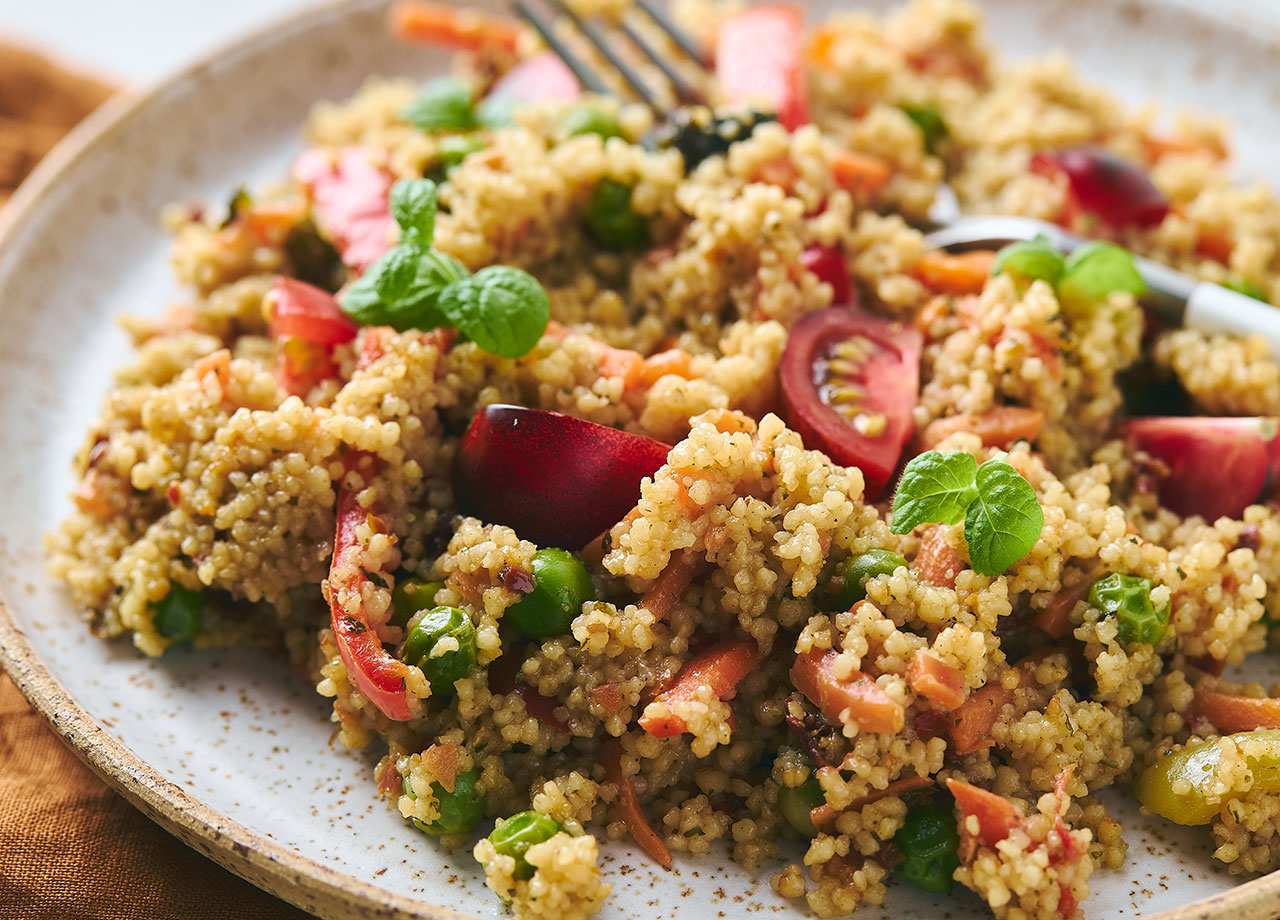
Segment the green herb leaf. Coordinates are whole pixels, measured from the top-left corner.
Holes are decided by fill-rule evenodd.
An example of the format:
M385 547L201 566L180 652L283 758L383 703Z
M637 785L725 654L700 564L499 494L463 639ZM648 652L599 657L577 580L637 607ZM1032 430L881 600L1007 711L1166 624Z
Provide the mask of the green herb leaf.
M514 100L509 98L491 96L484 99L477 108L477 118L479 125L490 130L494 130L510 126L515 123L514 114L515 107Z
M448 285L468 277L467 269L455 259L436 250L427 250L417 246L398 246L386 254L342 293L341 308L362 325L387 325L401 332L413 328L427 330L447 324L439 308L441 293Z
M917 126L921 130L926 151L932 154L936 152L938 145L948 135L948 128L945 121L939 111L934 106L927 104L904 104L899 107Z
M203 616L206 603L206 593L202 590L192 590L171 582L170 590L164 598L151 604L156 631L175 643L192 641L203 629Z
M505 266L490 266L467 278L448 285L440 295L439 309L452 324L486 351L505 357L515 358L524 355L535 346L546 330L550 317L550 307L547 294L537 280L522 270Z
M485 143L479 138L473 135L454 135L442 139L439 145L431 167L425 176L438 184L446 181L453 169L464 161L467 156L485 148Z
M1170 609L1168 605L1156 611L1149 595L1155 586L1153 581L1142 577L1118 573L1111 573L1095 581L1089 590L1088 603L1094 608L1116 618L1119 636L1123 643L1156 645L1163 639L1169 623Z
M981 574L993 576L1002 573L1028 553L1039 538L1044 526L1044 517L1034 489L1012 466L1002 460L992 459L977 469L977 496L965 515L965 537L972 567Z
M908 533L917 526L926 522L952 524L964 519L966 511L977 496L976 472L977 464L972 454L962 451L945 454L936 451L927 451L912 459L905 468L893 500L891 532L899 534Z
M479 124L470 89L459 81L451 78L443 78L426 84L418 96L402 110L401 116L423 131L429 133L448 131L466 132L476 129Z
M219 227L225 229L236 221L242 211L252 205L252 197L244 185L238 187L229 200L226 216Z
M648 220L631 209L632 188L628 186L607 178L599 182L589 203L587 214L587 224L593 236L606 248L620 250L638 247L645 244L649 238Z
M1133 255L1121 246L1105 241L1094 241L1079 247L1066 258L1064 274L1059 286L1059 300L1065 307L1085 309L1113 293L1124 292L1139 296L1146 292L1146 285L1135 265Z
M621 128L617 118L597 106L585 103L576 105L567 111L561 120L560 128L566 136L576 136L594 134L604 139L621 136Z
M432 180L425 179L401 179L391 189L389 202L392 215L401 229L401 243L413 243L425 248L431 245L434 233L434 225L438 199L438 188Z
M1065 259L1043 235L1038 235L1034 240L1016 242L1000 250L992 269L992 275L1008 274L1028 284L1036 280L1043 280L1055 288L1065 273Z

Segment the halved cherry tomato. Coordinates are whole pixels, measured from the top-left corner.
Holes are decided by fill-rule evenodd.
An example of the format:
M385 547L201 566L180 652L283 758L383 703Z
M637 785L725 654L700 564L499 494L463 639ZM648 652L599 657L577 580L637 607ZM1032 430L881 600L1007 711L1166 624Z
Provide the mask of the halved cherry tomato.
M784 416L790 426L801 434L808 448L822 451L839 464L859 467L865 476L867 497L875 497L892 477L905 444L913 430L911 414L918 397L921 332L905 324L844 307L835 307L807 315L792 330L781 362L780 377Z
M459 443L453 475L454 490L459 512L513 527L521 537L542 545L578 550L618 521L638 502L641 479L652 475L665 462L670 447L657 441L558 413L508 405L491 405L480 411Z
M833 288L832 306L855 306L856 302L848 271L839 247L812 245L802 252L800 260L802 266Z
M336 345L352 341L356 337L359 325L343 312L332 295L322 289L292 278L277 275L267 298L268 323L270 336L274 339L286 336L293 336L315 345Z
M323 230L330 235L345 264L362 272L390 249L396 237L396 224L390 213L388 198L394 178L380 164L386 159L383 152L361 147L350 147L342 150L335 159L324 151L316 149L307 150L295 161L293 172L296 179L307 188L312 200L313 210Z
M745 107L763 101L775 111L781 124L791 131L809 122L803 54L804 38L803 11L797 6L762 6L748 9L724 19L719 26L716 49L716 75L729 106Z
M1100 148L1082 147L1053 152L1041 152L1034 155L1031 162L1032 171L1047 176L1063 175L1068 183L1075 208L1095 215L1113 228L1156 226L1163 221L1170 208L1170 202L1155 186L1142 168Z
M1245 508L1273 490L1280 481L1280 420L1269 418L1185 417L1129 419L1120 430L1131 448L1161 462L1157 475L1161 504L1182 516L1199 515L1212 523L1220 517L1239 518Z

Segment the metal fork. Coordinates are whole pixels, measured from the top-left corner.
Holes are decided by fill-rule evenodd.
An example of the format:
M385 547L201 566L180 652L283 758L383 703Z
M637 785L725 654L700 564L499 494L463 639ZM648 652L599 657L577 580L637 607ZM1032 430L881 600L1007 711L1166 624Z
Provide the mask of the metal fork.
M1280 361L1280 309L1211 282L1203 282L1149 259L1135 256L1135 263L1149 290L1140 299L1146 309L1170 325L1239 335L1261 334L1267 341L1272 357ZM953 251L999 248L1013 242L1045 237L1054 247L1067 254L1089 241L1048 222L1026 217L964 215L951 187L943 184L929 216L924 242L931 248ZM643 102L660 115L667 114L661 93L648 84L609 39L606 26L577 14L564 0L543 0L557 14L565 17ZM556 33L554 17L541 12L528 0L514 0L513 6L569 68L588 92L606 95L613 94L604 81ZM664 75L676 99L685 104L706 104L705 95L624 18L616 27L632 46ZM637 7L664 33L688 60L706 73L709 65L697 43L673 23L654 0L634 0Z

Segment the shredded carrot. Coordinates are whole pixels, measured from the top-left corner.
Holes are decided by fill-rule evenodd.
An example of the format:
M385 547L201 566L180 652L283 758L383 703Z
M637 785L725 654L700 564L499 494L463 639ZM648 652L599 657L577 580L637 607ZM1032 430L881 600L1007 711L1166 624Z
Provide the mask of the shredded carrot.
M691 494L692 489L702 482L709 483L712 487L712 503L715 497L715 487L720 478L714 471L685 468L671 470L671 475L677 485L677 500L681 514L688 518L695 518L702 514L704 509L704 504L695 500Z
M1200 684L1196 686L1192 708L1193 713L1208 721L1221 733L1230 733L1263 729L1280 729L1280 699L1264 697L1250 697L1219 692Z
M1205 139L1182 136L1161 136L1144 132L1138 137L1148 161L1153 163L1170 154L1185 154L1206 153L1216 160L1226 159L1228 151L1220 138Z
M819 25L810 30L806 51L806 55L811 64L818 69L831 70L836 68L834 50L844 29L839 25L828 22Z
M608 781L616 787L618 812L633 839L664 868L670 868L673 862L672 856L662 839L653 829L641 810L632 778L624 774L622 766L623 749L620 741L611 738L602 745L600 751L600 762L605 769Z
M759 664L763 657L755 641L744 638L724 641L711 646L688 661L668 686L654 698L653 703L668 703L692 700L702 687L708 687L717 699L724 700L732 698L739 682ZM686 722L667 707L666 712L650 714L648 707L639 720L640 727L654 737L663 738L680 734L687 730Z
M934 786L934 781L917 775L913 775L890 782L884 789L875 790L864 796L855 799L844 809L838 811L826 803L811 809L810 818L815 827L821 828L833 821L842 813L859 810L867 805L885 798L901 795L916 789Z
M639 384L647 389L664 376L673 375L692 380L692 356L682 349L673 348L644 358L638 377Z
M908 683L914 691L947 710L955 710L965 702L965 685L963 673L954 667L946 664L930 653L921 651L914 656L908 666L907 675Z
M957 576L966 568L956 549L946 539L946 525L936 525L928 530L923 536L920 548L911 566L921 581L939 587L954 588Z
M753 181L769 184L785 189L791 189L800 175L788 156L782 156L762 163L756 168L752 177Z
M960 780L948 778L946 784L962 813L967 817L972 815L978 819L979 829L977 836L981 843L989 847L993 847L1008 836L1021 822L1021 818L1011 802L1002 796Z
M950 734L954 752L961 756L984 749L995 742L990 733L1004 706L1014 702L1014 691L1005 687L997 678L972 693L955 712Z
M848 721L856 723L861 730L877 733L896 733L902 729L905 719L903 707L891 698L868 676L856 670L847 677L838 677L835 670L838 653L833 650L814 650L797 656L789 672L793 685L828 718L837 723Z
M833 177L837 185L858 197L868 198L876 194L889 182L893 174L892 164L880 157L869 154L839 149L829 149L828 156Z
M642 597L639 606L649 611L657 621L661 621L679 602L684 592L690 585L694 576L703 563L700 554L692 550L686 549L672 555L666 567L649 590Z
M1036 626L1047 635L1053 638L1059 638L1065 634L1070 626L1070 615L1076 604L1086 596L1091 583L1087 580L1076 586L1061 590L1049 603L1044 610L1037 613L1033 621Z
M202 379L210 374L214 375L221 389L225 390L229 386L231 353L226 349L221 349L197 360L192 366L197 378Z
M1005 449L1018 440L1034 441L1042 428L1045 417L1041 411L1021 406L995 406L976 416L963 414L937 419L927 425L920 435L920 447L924 450L931 449L950 435L959 432L970 432L981 437L984 445Z
M519 24L509 19L449 4L422 0L400 0L391 7L389 14L391 33L404 40L445 45L459 50L478 51L486 49L498 49L512 54L516 52L523 29Z
M997 253L987 250L975 250L954 254L938 250L926 253L917 264L915 275L930 290L955 295L980 294L990 276Z

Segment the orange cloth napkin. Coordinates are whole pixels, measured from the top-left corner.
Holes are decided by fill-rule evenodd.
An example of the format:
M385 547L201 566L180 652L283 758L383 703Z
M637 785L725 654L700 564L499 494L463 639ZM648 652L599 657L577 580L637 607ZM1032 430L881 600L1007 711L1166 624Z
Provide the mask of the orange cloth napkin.
M14 920L308 920L309 915L278 900L217 866L147 819L81 764L30 706L7 676L0 673L0 919ZM0 205L64 132L110 95L111 88L93 79L70 73L37 54L0 43Z

